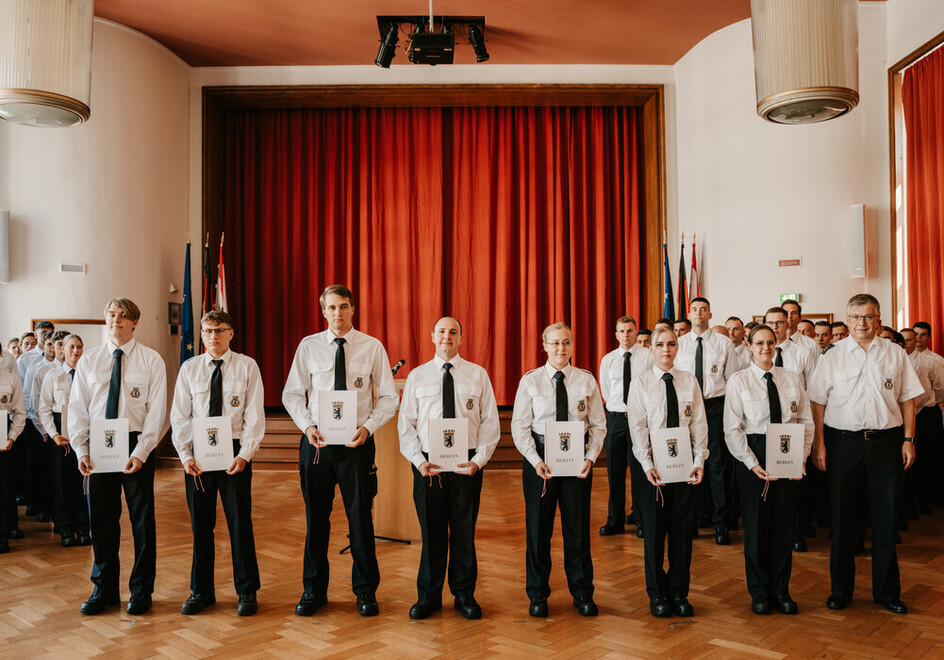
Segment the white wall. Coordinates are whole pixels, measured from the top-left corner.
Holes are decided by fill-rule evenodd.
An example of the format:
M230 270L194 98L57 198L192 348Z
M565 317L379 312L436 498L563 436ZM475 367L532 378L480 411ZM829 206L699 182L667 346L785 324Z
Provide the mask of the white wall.
M0 337L5 339L26 330L30 318L102 318L104 301L119 294L134 299L143 311L136 334L139 340L161 352L172 374L176 372L179 343L167 333L167 302L182 299L168 293L171 280L180 288L187 231L189 163L189 67L161 46L137 32L96 19L94 30L91 119L81 126L67 129L40 129L0 123L0 207L11 210L11 282L0 286ZM88 264L88 275L58 273L59 262Z
M896 63L924 44L944 31L944 0L887 0L887 16L888 66Z
M722 322L728 315L751 316L778 302L781 293L799 293L805 311L812 313L843 312L846 299L861 290L876 295L885 307L891 304L886 56L885 4L863 3L859 12L859 105L848 116L810 126L780 126L761 120L756 113L750 21L746 20L711 34L676 64L678 196L678 226L670 226L672 276L678 259L678 234L684 231L688 245L694 232L698 237L702 291L712 302L715 321ZM868 278L850 278L849 205L866 204L868 239L867 249ZM778 268L778 259L802 258L801 268Z

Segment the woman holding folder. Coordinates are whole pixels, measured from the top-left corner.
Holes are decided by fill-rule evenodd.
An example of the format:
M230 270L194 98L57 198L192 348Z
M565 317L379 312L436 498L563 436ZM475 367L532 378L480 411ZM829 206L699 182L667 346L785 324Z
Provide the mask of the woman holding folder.
M641 509L644 531L644 556L646 583L651 615L658 617L690 617L695 613L688 599L693 531L695 527L697 485L702 482L705 460L708 456L707 441L708 426L700 386L692 374L673 368L678 348L677 336L671 329L661 328L653 331L650 342L655 365L632 379L627 404L628 424L633 443L633 452L645 471L648 480L642 487ZM679 454L678 441L690 442L692 462L684 467L679 480L670 480L667 474L660 474L653 460L654 453L660 455L664 444L668 456ZM668 572L664 568L666 539L668 539ZM652 451L657 442L661 451Z
M593 569L590 554L590 522L591 468L603 447L605 432L605 416L601 396L592 373L569 365L573 350L573 336L570 328L564 323L554 323L543 331L543 348L549 358L545 365L526 374L521 379L515 400L511 429L515 445L523 456L523 486L526 511L526 590L530 599L529 615L543 618L548 616L549 577L551 568L550 543L556 510L560 507L565 571L574 606L582 616L597 616L598 610L593 600ZM584 450L578 476L561 476L555 467L548 467L545 440L547 422L581 422L583 436L571 439ZM557 436L557 443L565 442L561 436Z
M752 612L762 615L770 614L772 607L784 614L796 614L799 608L788 592L792 565L793 525L796 506L797 479L774 479L768 472L772 457L787 454L795 438L783 433L774 439L777 449L768 450L768 424L798 424L802 449L798 467L802 469L812 447L813 427L809 403L798 374L773 365L777 341L772 330L767 325L757 325L750 331L748 343L752 359L751 365L733 376L728 382L725 400L724 421L725 441L736 463L736 474L744 523L744 549L747 584L752 600Z

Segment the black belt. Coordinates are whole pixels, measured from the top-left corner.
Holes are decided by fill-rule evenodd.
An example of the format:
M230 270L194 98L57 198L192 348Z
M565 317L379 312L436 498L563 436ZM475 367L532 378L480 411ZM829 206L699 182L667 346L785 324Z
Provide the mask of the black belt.
M895 435L901 433L902 426L886 429L869 429L856 431L852 431L837 429L843 437L853 439L874 440Z

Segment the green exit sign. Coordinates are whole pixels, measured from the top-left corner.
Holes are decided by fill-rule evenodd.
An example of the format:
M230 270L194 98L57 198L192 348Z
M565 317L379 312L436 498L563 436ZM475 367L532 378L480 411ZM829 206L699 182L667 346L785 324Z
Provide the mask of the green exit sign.
M800 295L797 293L788 293L786 294L781 294L779 299L781 304L788 300L792 300L800 302Z

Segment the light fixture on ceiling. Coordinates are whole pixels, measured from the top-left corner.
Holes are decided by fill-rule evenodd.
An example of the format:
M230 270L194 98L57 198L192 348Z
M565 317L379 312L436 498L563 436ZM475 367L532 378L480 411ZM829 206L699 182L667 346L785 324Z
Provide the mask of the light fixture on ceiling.
M381 45L374 63L384 68L389 68L395 54L395 47L399 30L406 25L408 29L403 31L409 35L407 47L409 61L418 64L452 64L454 60L455 44L456 35L467 35L476 57L476 62L486 62L489 58L484 38L485 16L431 16L413 15L377 15L377 22L381 37Z
M93 16L93 0L1 0L0 5L0 118L13 123L45 127L75 126L90 118L91 59Z
M782 124L805 124L821 122L838 117L851 111L858 104L857 19L857 0L751 0L751 8L757 112L763 119Z

